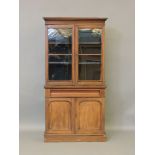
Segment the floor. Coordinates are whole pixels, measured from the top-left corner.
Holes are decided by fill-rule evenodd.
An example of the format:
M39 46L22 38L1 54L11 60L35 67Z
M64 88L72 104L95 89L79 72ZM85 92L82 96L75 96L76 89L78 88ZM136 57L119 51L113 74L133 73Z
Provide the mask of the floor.
M107 131L108 142L68 142L44 143L43 138L43 131L39 130L28 130L26 131L20 131L20 155L134 155L134 131L115 131L111 130Z

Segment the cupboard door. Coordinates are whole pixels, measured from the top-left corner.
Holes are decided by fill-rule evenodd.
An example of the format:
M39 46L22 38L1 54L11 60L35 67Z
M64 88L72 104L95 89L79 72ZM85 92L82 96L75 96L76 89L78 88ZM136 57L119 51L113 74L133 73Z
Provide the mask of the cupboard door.
M102 73L103 69L103 28L101 27L96 27L89 25L91 26L80 26L76 27L76 40L77 38L76 47L77 55L76 53L77 59L77 67L76 67L78 71L77 79L77 83L80 85L90 84L91 85L101 84L103 81L103 77Z
M72 99L70 98L49 98L51 99L47 99L46 106L46 125L47 133L61 133L59 134L68 133L72 133L72 114L73 116L72 112L73 108L72 107Z
M83 134L99 134L103 132L102 130L103 128L103 99L97 98L80 98L76 100L76 133Z
M73 83L74 79L74 72L73 74L74 68L74 58L73 60L74 54L74 39L73 41L74 35L74 31L73 26L69 25L48 25L46 31L47 36L45 37L47 38L46 43L47 46L46 51L46 64L47 62L46 69L47 74L46 76L48 83L54 84L57 85L70 85Z

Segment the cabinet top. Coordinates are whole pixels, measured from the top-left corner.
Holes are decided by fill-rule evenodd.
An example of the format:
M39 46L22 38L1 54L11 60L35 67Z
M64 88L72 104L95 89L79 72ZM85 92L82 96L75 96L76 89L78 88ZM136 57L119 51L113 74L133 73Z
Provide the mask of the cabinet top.
M95 20L101 21L105 21L109 18L105 18L93 17L44 17L42 18L46 21L88 21L86 20L93 21L97 21Z

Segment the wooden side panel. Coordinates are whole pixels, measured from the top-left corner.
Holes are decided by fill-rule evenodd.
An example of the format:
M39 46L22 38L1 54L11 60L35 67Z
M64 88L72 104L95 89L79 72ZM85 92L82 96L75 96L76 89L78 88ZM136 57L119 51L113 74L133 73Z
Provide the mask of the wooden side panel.
M49 99L47 103L48 104L46 109L47 117L47 129L46 133L72 133L72 99L66 98L52 98L54 99Z
M81 98L77 99L76 114L76 133L85 134L85 133L98 134L104 132L102 131L103 125L103 113L102 115L103 109L102 111L103 106L102 99L98 98L92 98L84 99Z

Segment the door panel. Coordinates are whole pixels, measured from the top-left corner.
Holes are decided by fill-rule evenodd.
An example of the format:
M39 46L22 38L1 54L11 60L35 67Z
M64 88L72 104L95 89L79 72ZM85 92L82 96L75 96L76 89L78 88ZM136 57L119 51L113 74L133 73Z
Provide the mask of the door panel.
M77 75L76 77L78 86L79 85L99 85L103 83L103 59L103 27L99 27L89 26L84 25L82 26L77 26L76 29L76 45L75 47L77 52L76 55L76 65Z
M73 25L48 25L46 32L47 36L46 45L47 45L46 50L46 61L47 63L46 68L48 83L52 84L53 85L72 85L74 81L74 37L74 29Z
M79 97L76 102L76 133L84 134L87 133L92 133L97 134L102 133L103 123L103 118L102 114L103 110L103 100L99 98L86 98L80 99Z
M47 116L47 132L50 133L71 133L72 131L72 99L66 98L51 98L53 99L48 99L46 110Z

